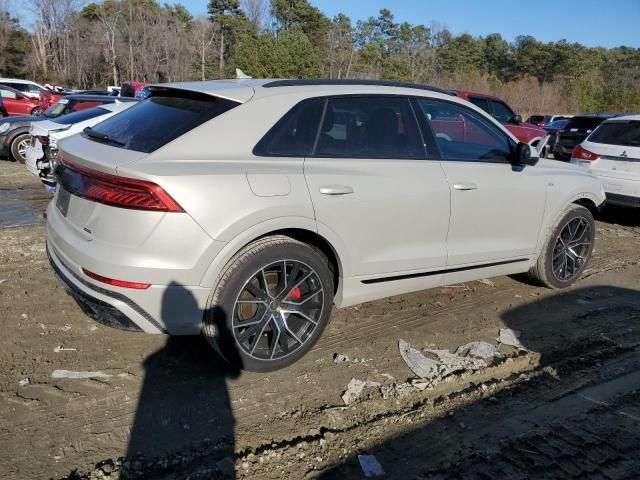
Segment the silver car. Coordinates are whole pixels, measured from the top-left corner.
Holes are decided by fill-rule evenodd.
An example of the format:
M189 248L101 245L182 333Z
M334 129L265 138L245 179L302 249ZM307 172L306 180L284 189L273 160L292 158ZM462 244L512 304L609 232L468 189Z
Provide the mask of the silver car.
M229 80L152 86L149 99L60 143L57 193L48 210L48 253L54 270L88 314L97 320L118 328L176 335L203 334L225 359L246 370L267 371L285 367L303 356L318 339L329 320L333 305L343 307L383 297L492 276L526 272L551 289L568 286L580 276L592 252L596 229L590 211L605 200L601 181L575 166L539 158L535 149L520 143L494 119L471 104L437 88L391 82L307 80Z

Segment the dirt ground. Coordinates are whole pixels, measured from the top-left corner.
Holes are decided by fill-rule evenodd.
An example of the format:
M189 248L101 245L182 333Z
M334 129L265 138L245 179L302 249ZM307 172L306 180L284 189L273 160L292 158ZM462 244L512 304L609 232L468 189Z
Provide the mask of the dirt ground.
M506 277L405 295L336 311L321 341L306 357L288 369L266 375L229 371L199 338L174 338L118 331L96 324L85 316L52 275L44 250L45 230L41 214L48 199L38 181L16 163L0 162L0 478L10 479L114 478L179 479L237 478L242 479L364 479L357 455L374 454L389 479L557 478L640 479L640 214L636 211L611 210L599 215L596 252L583 278L571 289L555 292ZM500 328L520 329L522 349L500 345L501 354L480 370L453 374L424 390L410 383L415 376L400 357L398 341L404 339L417 349L429 347L454 351L461 345L480 340L495 344ZM341 397L351 379L375 382L348 406ZM56 370L91 372L94 378L54 378ZM336 353L348 356L348 361L334 362Z

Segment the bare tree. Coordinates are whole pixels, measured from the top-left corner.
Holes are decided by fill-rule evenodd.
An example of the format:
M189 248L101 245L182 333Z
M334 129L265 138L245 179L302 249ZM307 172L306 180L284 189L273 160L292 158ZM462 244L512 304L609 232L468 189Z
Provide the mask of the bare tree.
M241 7L250 23L252 24L253 30L257 33L261 31L265 26L269 13L269 6L265 0L242 0Z

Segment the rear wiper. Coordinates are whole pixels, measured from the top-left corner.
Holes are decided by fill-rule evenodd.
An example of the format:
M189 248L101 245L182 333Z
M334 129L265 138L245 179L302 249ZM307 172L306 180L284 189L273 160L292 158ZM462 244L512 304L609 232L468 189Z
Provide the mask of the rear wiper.
M86 127L82 132L91 138L102 141L102 142L109 143L121 146L125 146L125 143L111 138L108 135L95 131L90 127Z

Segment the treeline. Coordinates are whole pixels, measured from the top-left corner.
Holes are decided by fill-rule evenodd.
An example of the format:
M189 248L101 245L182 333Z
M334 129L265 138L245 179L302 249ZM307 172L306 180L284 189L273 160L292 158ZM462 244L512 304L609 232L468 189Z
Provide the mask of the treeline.
M119 83L124 80L165 82L233 77L236 67L255 77L310 77L392 79L495 93L503 97L522 113L576 113L586 111L640 111L640 49L625 47L611 49L591 48L564 40L543 43L530 36L519 36L510 44L498 33L479 38L464 34L456 36L437 24L425 25L396 22L391 11L384 9L375 16L355 22L342 13L331 20L306 0L209 0L207 18L194 18L183 5L160 4L155 0L106 0L79 8L77 0L29 0L38 19L31 32L24 29L0 0L0 45L6 53L0 58L1 75L23 76L53 83L89 88Z

